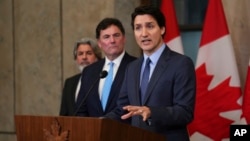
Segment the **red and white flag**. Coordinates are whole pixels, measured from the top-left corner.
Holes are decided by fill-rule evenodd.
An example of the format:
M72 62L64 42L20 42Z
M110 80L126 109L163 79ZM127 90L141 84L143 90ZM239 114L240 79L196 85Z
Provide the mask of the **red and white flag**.
M188 127L191 141L219 141L230 138L230 125L236 123L240 122L242 112L241 107L241 93L240 82L235 56L231 39L225 17L221 0L209 0L208 6L204 23L201 40L196 63L196 71L197 87L195 111L194 120Z
M161 10L163 13L165 17L166 21L166 26L165 24L166 29L166 33L164 39L165 43L170 47L170 49L182 54L184 54L183 47L179 30L178 26L177 21L175 10L173 3L173 0L162 0L161 5Z
M248 67L246 80L245 85L244 93L243 104L243 109L242 107L243 111L243 117L245 117L247 124L250 124L250 59L249 62Z

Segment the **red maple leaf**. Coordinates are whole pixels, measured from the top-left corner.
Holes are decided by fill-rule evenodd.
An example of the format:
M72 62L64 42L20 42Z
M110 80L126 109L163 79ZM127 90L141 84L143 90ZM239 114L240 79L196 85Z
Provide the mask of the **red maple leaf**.
M205 64L197 69L196 68L197 84L197 89L196 100L194 120L188 127L191 136L194 132L198 132L216 141L222 140L224 138L229 138L229 130L230 126L234 121L224 118L219 115L221 112L225 112L233 110L240 109L241 107L237 102L241 95L240 91L240 87L233 87L229 86L229 84L231 77L226 79L220 84L214 88L208 91L208 87L213 77L212 75L208 75L206 71L206 67Z

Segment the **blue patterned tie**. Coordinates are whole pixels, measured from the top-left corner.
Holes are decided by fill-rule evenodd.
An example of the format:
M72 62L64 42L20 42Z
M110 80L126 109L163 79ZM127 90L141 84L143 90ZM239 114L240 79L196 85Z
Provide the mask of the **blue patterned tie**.
M108 76L107 76L105 81L104 83L101 99L101 101L104 112L105 110L108 99L112 83L113 79L113 69L114 63L112 62L109 63L110 67L109 72L108 71Z
M141 93L141 102L143 102L145 97L146 92L149 79L150 69L150 62L151 62L150 58L147 58L144 70L141 81L141 91L140 89Z

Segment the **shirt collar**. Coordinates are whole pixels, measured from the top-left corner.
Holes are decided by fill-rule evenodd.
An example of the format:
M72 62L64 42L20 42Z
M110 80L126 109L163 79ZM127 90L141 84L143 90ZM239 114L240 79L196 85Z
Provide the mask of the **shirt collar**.
M123 51L117 58L111 61L112 60L109 60L106 56L105 59L105 65L108 65L110 63L108 62L113 62L114 64L119 65L120 64L122 59L125 54L125 51Z
M148 57L149 57L151 61L152 64L156 64L158 60L166 46L164 42L159 49L157 49L154 53L149 56L148 56L144 53L143 55L144 57L145 62Z

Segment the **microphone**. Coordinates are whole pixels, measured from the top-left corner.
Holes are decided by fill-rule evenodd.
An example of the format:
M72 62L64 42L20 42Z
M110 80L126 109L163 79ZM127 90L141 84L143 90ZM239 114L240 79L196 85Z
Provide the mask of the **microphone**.
M82 100L81 102L74 113L73 116L76 116L77 113L80 109L82 105L86 100L91 91L96 83L97 83L99 79L105 78L108 74L109 73L105 70L103 70L99 75L99 76L93 83L87 92L85 96ZM82 85L84 85L83 83Z

